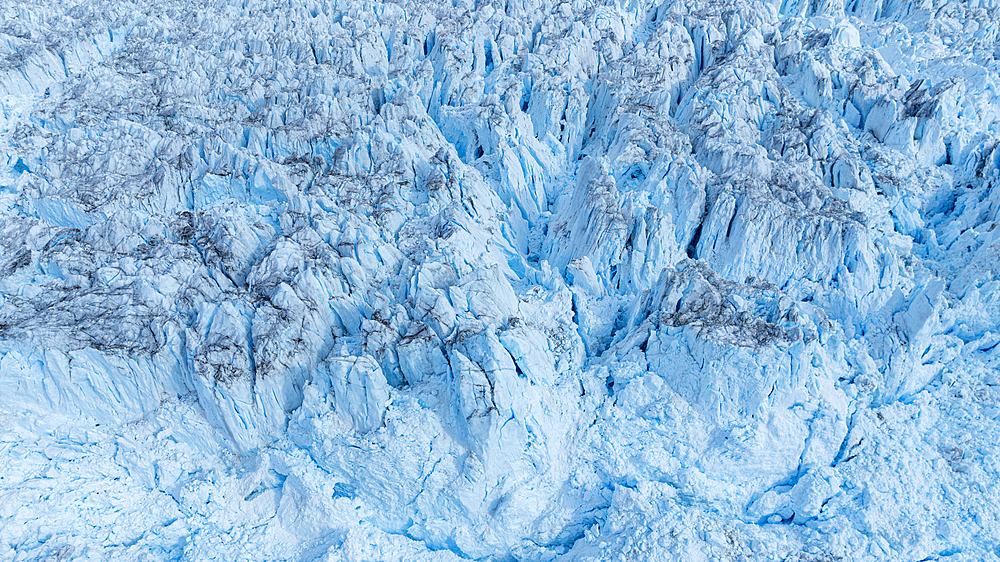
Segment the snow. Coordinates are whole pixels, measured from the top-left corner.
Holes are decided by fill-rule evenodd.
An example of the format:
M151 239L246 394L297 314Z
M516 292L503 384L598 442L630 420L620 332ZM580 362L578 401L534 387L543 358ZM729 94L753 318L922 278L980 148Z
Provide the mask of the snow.
M0 2L0 395L0 560L143 560L997 560L1000 556L1000 327L1000 49L1000 2L692 1L325 2L81 2Z

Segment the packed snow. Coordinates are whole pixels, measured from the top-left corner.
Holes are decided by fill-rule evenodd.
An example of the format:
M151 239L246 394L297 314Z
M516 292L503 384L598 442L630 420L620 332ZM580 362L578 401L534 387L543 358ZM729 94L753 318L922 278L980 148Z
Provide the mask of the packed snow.
M397 561L1000 560L1000 115L1000 0L451 0L337 1L1 0L0 28L0 560Z

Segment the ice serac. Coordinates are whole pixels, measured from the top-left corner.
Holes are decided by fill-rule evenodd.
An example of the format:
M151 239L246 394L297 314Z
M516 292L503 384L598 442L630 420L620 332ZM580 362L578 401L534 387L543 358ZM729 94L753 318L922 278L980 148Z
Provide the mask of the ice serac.
M838 0L397 2L319 1L82 2L0 2L0 520L0 559L25 560L893 560L998 560L999 544L1000 288L1000 5L995 1Z

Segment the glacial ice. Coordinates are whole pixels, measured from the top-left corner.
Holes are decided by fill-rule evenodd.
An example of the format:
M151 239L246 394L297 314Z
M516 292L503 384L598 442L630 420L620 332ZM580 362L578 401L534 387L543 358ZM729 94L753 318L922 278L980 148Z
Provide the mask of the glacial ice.
M1000 560L1000 147L1000 4L995 0L698 0L268 1L3 1L0 10L0 560L533 560Z

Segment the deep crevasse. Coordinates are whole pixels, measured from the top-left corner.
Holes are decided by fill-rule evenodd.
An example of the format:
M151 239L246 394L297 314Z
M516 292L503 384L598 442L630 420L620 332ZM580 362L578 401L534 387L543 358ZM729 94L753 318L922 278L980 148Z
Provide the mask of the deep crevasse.
M0 557L5 559L236 560L766 560L997 559L1000 555L998 331L1000 6L993 2L718 2L238 3L215 0L201 3L3 3L0 51L0 460Z

